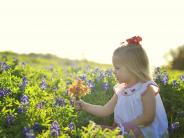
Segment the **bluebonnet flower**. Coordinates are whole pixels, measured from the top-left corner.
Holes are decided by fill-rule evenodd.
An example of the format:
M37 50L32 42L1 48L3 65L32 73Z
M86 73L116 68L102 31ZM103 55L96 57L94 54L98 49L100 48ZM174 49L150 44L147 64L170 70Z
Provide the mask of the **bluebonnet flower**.
M104 90L108 90L109 88L109 84L108 83L104 83L103 82L102 87Z
M160 67L156 67L158 68L155 68L154 73L154 77L153 75L154 79L155 80L159 80L160 78L162 82L165 83L167 81L165 80L162 81L162 77L160 69Z
M165 86L168 82L168 76L165 72L163 75L162 73L161 80L162 82Z
M173 80L173 87L177 87L177 81L175 80Z
M68 127L70 130L74 130L74 123L72 121L68 126Z
M179 122L175 122L171 124L171 130L174 130L180 127L180 123Z
M113 70L111 69L109 69L105 71L105 76L110 77L113 75Z
M95 87L95 85L92 80L88 80L87 85L91 88L89 89L94 89Z
M27 86L27 79L28 78L24 77L22 79L22 86L25 87Z
M50 135L54 137L60 136L60 128L58 122L56 122L56 121L52 123L50 129Z
M22 80L21 90L24 91L26 86L27 86L27 78L25 77L23 77Z
M58 88L57 86L54 86L52 90L55 92L59 89Z
M65 106L65 102L63 98L58 97L58 98L55 99L55 105L60 106Z
M43 106L47 103L43 101L44 102L39 102L36 106L37 109L43 109Z
M47 85L45 80L43 79L40 85L41 89L44 90L47 88Z
M0 88L0 98L11 94L11 93L10 89L4 88Z
M41 125L37 122L35 122L33 126L33 130L36 132L41 132Z
M3 97L4 95L4 91L0 90L0 97Z
M21 98L21 103L22 105L26 105L29 104L29 99L27 95L23 95Z
M70 100L70 105L73 106L74 106L74 102L71 98Z
M105 72L100 72L100 76L98 76L102 79L101 80L106 77L104 76L106 75Z
M23 130L23 134L25 134L30 131L30 128L26 127L24 127Z
M15 120L14 116L12 115L8 115L6 118L6 123L9 125L13 124Z
M180 78L180 80L184 82L184 75L181 75Z
M26 138L35 138L35 136L32 130L33 129L27 128L29 127L24 127L23 132L23 133Z
M73 68L77 68L77 65L74 63L72 63L71 66Z
M102 71L96 79L97 81L98 82L104 78L105 77L105 73L103 72Z
M14 57L13 56L13 61L16 66L18 63L18 59Z
M9 69L9 64L8 66L5 62L1 62L0 65L0 71L5 71Z
M23 68L27 65L25 64L27 63L23 62L21 64Z
M100 70L101 69L97 68L93 71L94 74L95 72L95 74L99 72Z
M85 74L82 75L78 77L84 81L86 81L87 77L87 75Z
M19 108L18 106L18 113L21 114L25 112L26 110L22 107L24 106L20 106Z

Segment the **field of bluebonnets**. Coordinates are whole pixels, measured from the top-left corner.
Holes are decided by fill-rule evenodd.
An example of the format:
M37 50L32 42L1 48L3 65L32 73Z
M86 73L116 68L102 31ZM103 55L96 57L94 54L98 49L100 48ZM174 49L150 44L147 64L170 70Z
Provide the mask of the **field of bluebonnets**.
M23 55L7 52L1 52L0 55L0 129L0 138L32 138L36 137L40 138L55 137L74 137L72 138L81 137L85 138L92 137L103 138L110 137L108 138L116 137L120 133L118 129L111 131L107 129L103 130L95 124L112 125L113 121L113 115L103 118L93 116L83 111L76 111L73 106L73 102L67 92L67 88L71 85L72 82L78 78L81 78L91 88L91 92L84 97L83 100L94 104L105 104L110 99L113 94L112 89L116 82L112 70L112 66L108 65L103 65L85 61L73 61L65 59L61 59L51 55L43 55L35 54ZM169 124L169 133L171 138L180 138L184 137L184 72L171 70L164 68L155 68L154 79L159 85L161 90L160 93L168 116Z

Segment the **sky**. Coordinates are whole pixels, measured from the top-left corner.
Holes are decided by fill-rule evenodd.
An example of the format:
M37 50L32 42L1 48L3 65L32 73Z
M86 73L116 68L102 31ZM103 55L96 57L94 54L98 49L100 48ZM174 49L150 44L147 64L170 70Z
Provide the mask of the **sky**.
M132 0L95 0L91 1L87 0L57 0L53 1L43 0L30 0L32 1L24 0L10 0L6 1L0 0L0 51L13 51L19 53L50 53L61 57L73 59L85 59L101 63L111 64L113 51L120 46L120 43L133 36L139 35L143 38L142 45L146 51L152 66L160 66L165 64L164 54L171 49L175 49L184 44L184 0L138 0L140 1Z

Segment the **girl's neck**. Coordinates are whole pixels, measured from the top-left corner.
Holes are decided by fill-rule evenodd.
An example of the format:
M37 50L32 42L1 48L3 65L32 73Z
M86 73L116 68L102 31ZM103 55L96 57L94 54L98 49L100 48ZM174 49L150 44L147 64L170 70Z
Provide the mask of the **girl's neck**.
M125 88L129 88L135 85L140 81L136 80L132 80L130 81L125 83Z

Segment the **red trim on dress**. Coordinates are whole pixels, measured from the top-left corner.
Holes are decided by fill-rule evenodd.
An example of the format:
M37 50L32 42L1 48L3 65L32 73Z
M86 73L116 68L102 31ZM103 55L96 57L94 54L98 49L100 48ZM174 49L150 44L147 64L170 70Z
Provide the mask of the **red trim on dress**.
M149 84L148 83L147 88L151 85L158 87L158 90L155 94L154 92L155 97L160 91L160 87L156 85L151 83L152 84ZM141 94L141 96L143 96L148 92L146 88L146 91Z

